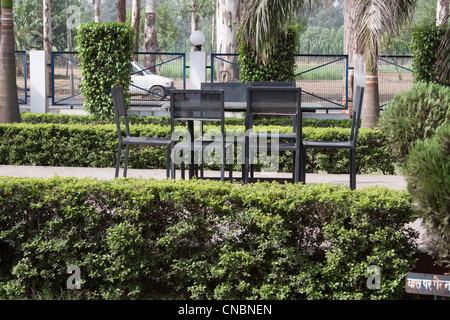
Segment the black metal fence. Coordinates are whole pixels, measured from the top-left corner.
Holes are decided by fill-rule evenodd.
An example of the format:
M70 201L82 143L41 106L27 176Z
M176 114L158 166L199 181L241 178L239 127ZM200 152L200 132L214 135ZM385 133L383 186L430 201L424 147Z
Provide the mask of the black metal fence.
M296 78L297 86L302 87L304 92L303 103L312 104L325 109L347 109L349 100L348 61L347 55L329 54L296 54ZM181 89L189 87L189 69L186 53L150 53L138 52L134 54L133 63L134 68L130 73L132 77L132 84L129 89L132 94L131 106L161 106L168 98L168 90L172 88ZM83 97L80 92L81 72L77 52L53 52L51 70L52 77L51 104L56 105L63 105L79 106L83 105ZM412 57L408 55L396 56L381 56L379 60L379 81L380 107L385 106L393 97L397 93L412 87L413 83L412 70ZM216 82L228 82L239 81L239 66L237 54L213 54L209 55L207 81ZM16 63L19 104L27 104L29 100L29 65L26 51L16 51Z

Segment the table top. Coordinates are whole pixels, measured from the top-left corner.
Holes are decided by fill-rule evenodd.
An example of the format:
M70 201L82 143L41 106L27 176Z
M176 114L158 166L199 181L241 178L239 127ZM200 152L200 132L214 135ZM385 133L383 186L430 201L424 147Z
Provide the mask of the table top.
M224 105L224 110L227 112L245 112L247 107L247 103L245 102L225 102ZM315 103L302 102L301 109L304 111L309 112L307 111L313 112L317 110L325 109L321 104ZM168 109L170 109L170 101L168 101L161 105L161 107Z

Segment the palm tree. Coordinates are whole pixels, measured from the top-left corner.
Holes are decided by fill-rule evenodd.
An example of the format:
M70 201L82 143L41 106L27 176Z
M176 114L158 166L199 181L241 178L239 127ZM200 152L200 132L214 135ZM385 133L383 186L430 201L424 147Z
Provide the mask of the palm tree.
M0 123L7 123L20 122L21 120L17 94L16 73L16 65L15 58L13 16L13 0L1 0L1 24L2 26L0 42Z
M378 68L379 50L383 34L392 35L397 33L400 26L409 21L415 10L416 0L357 0L356 4L358 24L357 45L357 51L365 57L366 64L365 97L362 122L360 127L371 127L375 126L379 112Z
M356 45L357 53L362 53L366 60L366 87L362 126L371 127L375 125L376 118L379 112L378 83L378 53L381 36L385 33L390 36L395 33L401 24L410 18L415 7L416 0L356 0L357 31ZM243 40L253 47L259 59L264 63L276 50L277 40L283 32L287 32L288 22L286 18L292 13L298 13L305 5L310 4L312 0L249 0L241 23L239 33Z

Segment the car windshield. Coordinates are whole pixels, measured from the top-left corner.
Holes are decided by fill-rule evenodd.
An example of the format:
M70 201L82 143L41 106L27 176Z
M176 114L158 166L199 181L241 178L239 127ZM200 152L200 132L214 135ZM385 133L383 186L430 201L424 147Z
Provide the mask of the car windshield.
M133 73L137 74L138 75L150 75L153 73L140 64L136 62L133 62L132 67L133 65Z

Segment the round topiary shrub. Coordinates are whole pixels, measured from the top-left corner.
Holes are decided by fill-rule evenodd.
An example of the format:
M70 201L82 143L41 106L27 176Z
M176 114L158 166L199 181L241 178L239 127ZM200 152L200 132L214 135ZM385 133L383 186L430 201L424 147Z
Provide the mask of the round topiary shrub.
M428 245L431 253L440 261L450 263L450 176L449 172L450 140L450 124L446 123L438 128L434 136L424 140L418 140L411 149L406 161L405 172L409 191L414 197L421 209L424 221L428 231L430 242Z
M413 143L418 139L423 140L434 135L435 130L444 123L449 121L450 115L450 87L436 84L421 82L417 82L411 89L405 90L395 96L386 108L379 118L378 127L386 136L387 142L394 156L397 157L400 163L404 164L409 150Z

